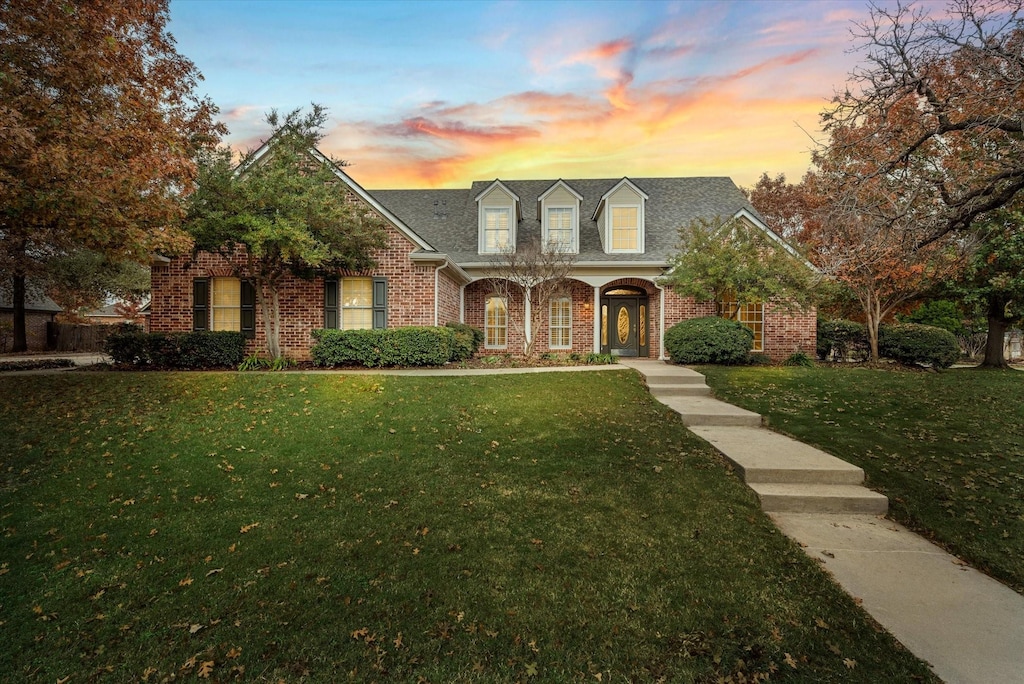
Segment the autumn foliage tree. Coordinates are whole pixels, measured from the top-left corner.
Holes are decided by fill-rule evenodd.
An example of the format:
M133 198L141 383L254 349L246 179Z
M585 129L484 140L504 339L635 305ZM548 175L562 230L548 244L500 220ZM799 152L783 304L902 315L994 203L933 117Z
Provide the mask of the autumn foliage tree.
M310 278L319 272L336 274L345 271L362 271L374 265L373 250L385 246L384 222L358 203L351 201L332 169L345 163L331 160L315 152L328 113L316 103L307 114L297 109L283 116L272 110L266 119L273 131L265 146L247 153L236 166L232 150L224 146L202 156L197 188L189 197L185 227L195 239L195 249L232 255L241 249L245 262L236 275L252 282L270 356L275 359L283 357L280 341L280 292L289 275Z
M808 188L808 177L795 184L788 182L784 173L777 174L774 178L763 172L761 176L752 188L743 189L748 199L769 226L785 240L799 244L805 244L813 233L816 225L816 212L823 200Z
M178 54L166 28L169 16L168 0L4 0L0 2L0 269L13 290L15 305L14 350L26 350L24 303L26 279L43 273L49 260L85 248L117 261L147 262L152 251L179 252L189 247L189 237L180 229L181 209L179 197L190 189L195 175L195 150L214 143L222 131L214 122L215 106L193 93L201 76L192 62Z
M869 19L856 27L855 36L866 55L865 64L851 73L846 89L835 97L833 105L822 117L827 133L855 132L859 135L832 135L830 145L843 145L846 153L872 162L843 180L853 186L881 176L902 185L906 194L927 198L932 207L923 240L936 240L951 232L971 230L976 219L1011 202L1024 185L1024 0L952 0L948 6L899 2L891 6L872 5ZM898 214L890 214L889 220L904 218ZM869 158L864 148L877 155Z

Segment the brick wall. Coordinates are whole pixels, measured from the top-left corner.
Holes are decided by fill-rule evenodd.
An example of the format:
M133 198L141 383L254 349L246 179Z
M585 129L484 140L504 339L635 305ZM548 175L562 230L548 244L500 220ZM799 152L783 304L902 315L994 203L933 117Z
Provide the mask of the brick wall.
M418 325L427 326L434 324L434 267L415 265L408 256L416 247L397 229L387 227L387 247L375 253L377 268L361 273L346 273L340 275L382 276L388 279L387 306L387 327ZM244 272L244 254L240 251L228 257L218 254L200 253L193 257L179 257L166 264L155 264L152 269L152 299L150 325L153 332L187 331L192 329L192 283L195 278L234 276ZM289 275L280 290L281 330L281 344L284 355L297 360L308 360L312 342L310 335L312 330L323 327L323 279L304 280ZM266 347L262 312L257 310L256 338L247 342L247 353L264 351ZM458 320L458 287L452 282L445 288L446 296L442 301L446 313L454 312L454 320ZM442 273L441 280L451 280Z
M47 322L54 320L54 313L26 312L25 318L27 347L29 351L45 351L47 347ZM6 324L9 328L5 347L4 339L0 336L0 352L7 352L13 344L13 326L14 316L13 311L2 311L0 315L0 324Z

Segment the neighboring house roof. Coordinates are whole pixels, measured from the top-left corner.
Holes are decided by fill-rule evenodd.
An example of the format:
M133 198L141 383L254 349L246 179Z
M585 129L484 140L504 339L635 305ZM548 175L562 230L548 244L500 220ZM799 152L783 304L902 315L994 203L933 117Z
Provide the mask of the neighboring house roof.
M645 206L645 253L607 254L602 247L598 222L593 220L599 201L625 179L567 179L561 180L581 197L578 263L596 263L637 262L666 263L678 246L678 229L697 218L732 217L742 210L758 217L756 211L733 181L726 177L696 177L692 178L629 178L630 182L648 197ZM447 254L460 265L487 262L490 257L478 254L478 208L475 200L496 181L476 181L466 190L376 190L369 193L437 250ZM522 215L517 234L519 243L540 239L539 198L559 180L501 181L503 186L520 198Z
M64 310L45 294L35 294L29 291L26 295L25 307L26 311L48 313L58 313ZM0 291L0 310L9 311L13 311L14 306L13 301L12 294L9 292Z

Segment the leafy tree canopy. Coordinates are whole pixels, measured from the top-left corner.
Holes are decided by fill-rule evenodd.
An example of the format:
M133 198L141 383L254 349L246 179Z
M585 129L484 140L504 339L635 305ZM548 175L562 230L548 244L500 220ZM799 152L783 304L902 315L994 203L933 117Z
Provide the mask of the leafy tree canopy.
M363 204L353 200L333 169L345 163L328 159L315 150L327 118L326 109L315 103L307 114L297 109L283 116L272 110L266 120L274 131L265 146L245 154L239 164L234 164L232 151L224 146L202 155L196 192L189 195L186 226L198 250L232 254L241 249L246 261L238 274L253 281L271 356L281 357L279 293L285 277L290 274L309 278L320 272L362 271L375 265L374 251L385 246L385 223Z
M698 301L720 300L726 293L731 293L739 304L771 301L783 308L807 308L814 304L819 279L818 273L799 256L792 253L758 227L740 218L716 219L698 219L680 229L678 252L670 259L671 271L661 280L681 295L693 297Z

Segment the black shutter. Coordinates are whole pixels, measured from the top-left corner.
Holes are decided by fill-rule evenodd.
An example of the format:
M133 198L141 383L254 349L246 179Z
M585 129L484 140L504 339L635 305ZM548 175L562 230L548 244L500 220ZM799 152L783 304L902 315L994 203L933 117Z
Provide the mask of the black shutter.
M339 325L338 317L339 313L338 302L338 280L324 280L324 328L331 329L337 329Z
M387 279L383 277L375 277L373 280L373 329L382 329L387 328Z
M241 304L240 317L241 331L245 337L250 339L255 337L255 288L250 281L242 280L240 283L240 298Z
M193 279L193 330L209 330L209 281L204 278Z

